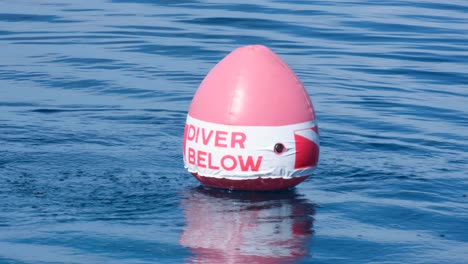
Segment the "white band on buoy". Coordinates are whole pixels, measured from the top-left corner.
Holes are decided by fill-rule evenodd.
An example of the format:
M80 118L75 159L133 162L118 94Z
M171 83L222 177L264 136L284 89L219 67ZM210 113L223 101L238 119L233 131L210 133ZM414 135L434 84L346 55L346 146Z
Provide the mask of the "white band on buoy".
M208 122L196 119L188 115L185 128L184 139L184 165L190 172L209 177L222 178L241 180L260 178L290 178L310 175L317 164L319 143L316 122L312 121L290 125L280 126L248 126L226 125Z

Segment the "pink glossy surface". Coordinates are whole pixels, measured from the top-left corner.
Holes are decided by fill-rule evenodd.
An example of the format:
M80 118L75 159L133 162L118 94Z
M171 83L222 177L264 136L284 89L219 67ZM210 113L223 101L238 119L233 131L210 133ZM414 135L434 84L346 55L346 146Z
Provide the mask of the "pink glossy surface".
M315 116L311 101L301 82L287 64L267 47L259 45L251 45L236 49L228 55L213 68L202 82L195 95L188 113L193 117L204 121L232 125L269 126L289 125L314 120Z

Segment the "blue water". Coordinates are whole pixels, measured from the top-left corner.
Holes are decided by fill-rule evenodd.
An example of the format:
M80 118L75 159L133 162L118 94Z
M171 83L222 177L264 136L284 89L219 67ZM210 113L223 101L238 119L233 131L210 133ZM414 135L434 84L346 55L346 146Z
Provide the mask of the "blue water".
M166 1L128 0L104 1L0 1L0 263L468 263L468 1L463 1L238 1L231 4L221 1ZM183 167L181 145L186 112L199 83L214 64L233 49L246 44L264 44L280 55L292 68L303 82L315 106L321 134L321 157L315 175L291 191L278 193L243 193L204 189Z

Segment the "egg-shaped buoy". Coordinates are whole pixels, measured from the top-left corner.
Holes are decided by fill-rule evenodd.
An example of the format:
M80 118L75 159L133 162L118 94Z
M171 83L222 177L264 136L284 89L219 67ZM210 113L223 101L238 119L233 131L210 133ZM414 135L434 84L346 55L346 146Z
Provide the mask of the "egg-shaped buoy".
M287 64L267 47L260 45L250 45L236 49L219 62L208 74L200 85L192 101L185 124L183 147L184 166L205 186L243 190L279 190L292 188L310 176L317 164L319 155L319 136L317 123L312 103L301 82Z

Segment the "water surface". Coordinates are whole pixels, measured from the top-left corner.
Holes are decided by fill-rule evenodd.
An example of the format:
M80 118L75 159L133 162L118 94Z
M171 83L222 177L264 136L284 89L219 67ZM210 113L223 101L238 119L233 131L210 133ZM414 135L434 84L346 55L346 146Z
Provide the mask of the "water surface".
M391 263L468 263L468 35L468 3L464 1L359 1L239 1L229 4L222 1L64 1L0 1L0 263ZM303 82L314 104L321 133L321 157L315 175L291 191L272 194L229 192L203 189L183 168L181 142L186 114L195 89L212 66L233 49L246 44L266 44L287 62Z

